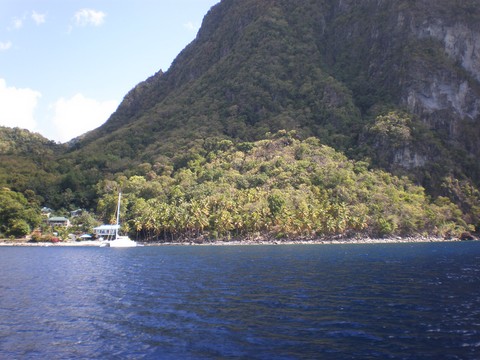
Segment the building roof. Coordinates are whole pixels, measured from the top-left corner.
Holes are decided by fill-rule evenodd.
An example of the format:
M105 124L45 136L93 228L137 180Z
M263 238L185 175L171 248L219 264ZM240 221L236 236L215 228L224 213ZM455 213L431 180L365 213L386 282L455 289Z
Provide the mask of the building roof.
M113 230L118 229L121 227L118 225L105 225L105 224L98 227L95 227L94 230Z
M70 221L67 218L63 217L52 217L47 220L50 222L65 222Z

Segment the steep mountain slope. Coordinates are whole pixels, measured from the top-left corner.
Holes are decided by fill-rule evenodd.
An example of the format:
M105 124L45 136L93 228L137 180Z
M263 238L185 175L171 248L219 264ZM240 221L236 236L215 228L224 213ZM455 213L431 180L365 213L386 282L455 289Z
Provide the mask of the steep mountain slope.
M475 188L480 182L480 165L476 160L480 154L480 2L476 0L399 0L339 0L331 1L307 0L300 2L284 0L224 0L208 13L196 38L177 58L167 72L159 72L133 89L105 125L78 139L69 154L81 167L117 172L144 162L161 162L164 157L173 158L202 143L205 138L217 136L245 141L259 139L266 133L284 129L296 129L302 137L313 136L354 158L371 158L374 165L396 173L412 176L434 194L445 193L461 203L465 211L472 211L472 200L465 200L465 192L479 194Z

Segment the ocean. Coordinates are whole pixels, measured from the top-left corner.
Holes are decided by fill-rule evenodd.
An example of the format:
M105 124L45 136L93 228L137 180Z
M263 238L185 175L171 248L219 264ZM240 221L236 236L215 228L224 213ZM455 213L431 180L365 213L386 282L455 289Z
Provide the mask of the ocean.
M0 247L0 359L480 359L480 242L447 243L253 246L165 246L122 249L87 247Z

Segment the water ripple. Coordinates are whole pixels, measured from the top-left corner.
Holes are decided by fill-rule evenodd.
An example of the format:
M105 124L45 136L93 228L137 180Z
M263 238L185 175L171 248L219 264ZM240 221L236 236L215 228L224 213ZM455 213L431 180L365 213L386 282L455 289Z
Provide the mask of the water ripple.
M0 274L0 358L5 359L216 359L233 358L256 359L479 359L480 329L480 243L424 244L257 247L179 247L139 248L122 251L98 248L1 248L0 257L3 270Z

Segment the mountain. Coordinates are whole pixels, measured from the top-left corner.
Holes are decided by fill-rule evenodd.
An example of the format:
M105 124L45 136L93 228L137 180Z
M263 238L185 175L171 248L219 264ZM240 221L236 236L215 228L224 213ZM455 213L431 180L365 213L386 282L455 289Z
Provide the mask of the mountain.
M477 160L480 154L480 1L476 0L330 0L306 0L299 2L284 0L223 0L208 12L195 40L180 53L167 71L161 70L132 89L106 123L72 142L68 150L57 158L61 164L70 164L60 183L60 191L84 191L85 202L93 202L96 183L122 173L128 177L152 168L158 175L181 169L207 148L211 139L225 139L238 143L259 140L280 130L295 130L299 139L314 137L353 160L365 161L373 167L411 178L415 183L423 185L432 197L447 196L462 208L468 222L477 223L480 217L480 165Z
M201 139L214 136L253 141L281 129L297 129L302 136L313 135L351 156L372 158L375 165L400 173L413 174L429 188L437 189L441 182L436 177L447 175L479 183L480 168L476 160L479 154L480 78L480 1L419 1L367 0L360 3L352 0L294 2L283 0L223 0L207 14L196 39L180 53L168 71L160 71L130 91L117 110L103 126L87 134L74 145L72 152L96 153L100 150L113 161L153 161L159 155L173 156ZM389 113L394 125L383 132L378 131ZM398 137L403 127L406 135Z

